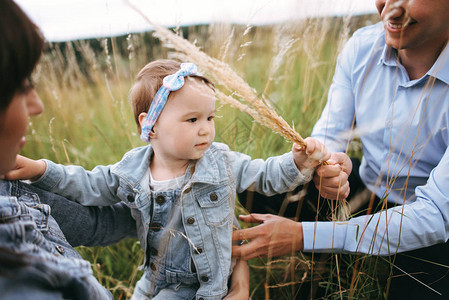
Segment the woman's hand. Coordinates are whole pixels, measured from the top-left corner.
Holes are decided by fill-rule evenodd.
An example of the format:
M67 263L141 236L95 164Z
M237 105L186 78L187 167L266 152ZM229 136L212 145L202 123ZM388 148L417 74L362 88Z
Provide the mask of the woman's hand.
M250 228L233 231L233 241L242 241L246 244L232 247L232 256L241 258L246 260L261 256L266 257L274 257L289 254L303 249L303 239L302 224L286 218L269 214L252 214L238 217L243 221L249 223L261 223L260 225Z
M39 179L45 172L46 168L46 163L42 160L33 160L17 154L15 168L7 173L5 175L3 179L12 180L28 180L35 181Z

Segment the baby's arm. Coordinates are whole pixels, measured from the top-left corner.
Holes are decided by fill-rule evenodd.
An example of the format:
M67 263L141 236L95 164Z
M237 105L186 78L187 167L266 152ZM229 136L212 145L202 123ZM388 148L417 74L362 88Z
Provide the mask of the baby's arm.
M119 177L111 172L111 166L97 166L89 172L80 166L67 166L56 164L50 161L46 160L35 161L18 155L15 169L5 175L7 180L29 179L33 181L33 185L45 190L55 193L71 200L87 206L103 206L113 204L120 201L117 194L117 190L119 185Z
M292 150L294 161L296 165L303 175L304 174L313 173L315 168L322 163L330 159L331 154L324 145L318 140L314 138L305 138L306 145L307 145L305 149L302 147L296 144L293 145Z
M45 161L41 160L34 160L17 154L15 168L9 172L5 175L5 179L10 180L29 180L33 181L37 180L44 174L46 169L46 165Z

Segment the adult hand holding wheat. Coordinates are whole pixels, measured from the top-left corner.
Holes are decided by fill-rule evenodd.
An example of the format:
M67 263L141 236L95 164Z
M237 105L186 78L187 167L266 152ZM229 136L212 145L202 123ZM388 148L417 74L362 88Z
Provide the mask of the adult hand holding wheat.
M313 179L316 186L320 191L321 196L328 199L345 199L348 197L350 190L348 178L352 170L352 163L349 157L344 153L338 152L340 153L332 153L326 163L317 167Z

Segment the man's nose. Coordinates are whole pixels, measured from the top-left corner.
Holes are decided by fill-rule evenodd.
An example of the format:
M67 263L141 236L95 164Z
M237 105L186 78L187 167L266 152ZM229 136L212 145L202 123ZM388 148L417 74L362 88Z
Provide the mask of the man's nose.
M392 20L404 17L406 13L406 9L408 2L408 0L387 0L385 4L385 8L386 12L384 16L384 20Z

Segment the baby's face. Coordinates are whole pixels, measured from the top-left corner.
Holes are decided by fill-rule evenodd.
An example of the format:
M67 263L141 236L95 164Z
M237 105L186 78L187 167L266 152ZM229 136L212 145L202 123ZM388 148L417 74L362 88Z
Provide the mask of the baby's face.
M214 139L215 135L214 116L215 118L215 96L214 91L201 80L189 77L186 77L184 86L179 90L171 93L165 106L155 125L154 130L157 136L156 139L152 139L151 143L158 148L158 153L174 159L189 160L198 159L202 157L204 153L211 145Z

